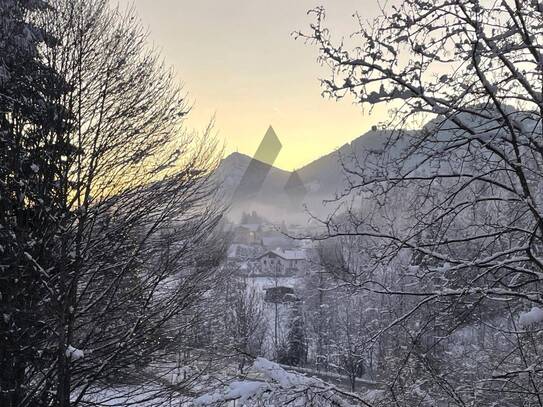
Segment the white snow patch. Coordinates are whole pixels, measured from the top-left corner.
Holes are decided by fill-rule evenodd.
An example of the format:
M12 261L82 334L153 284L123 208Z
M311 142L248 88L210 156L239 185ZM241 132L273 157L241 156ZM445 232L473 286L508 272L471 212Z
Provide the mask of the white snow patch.
M525 312L520 314L519 323L521 326L525 326L529 325L543 321L543 310L540 308L536 307L532 307L531 311Z
M71 345L70 344L66 350L66 357L70 359L71 361L75 361L83 358L85 353L81 350L76 348Z
M285 405L300 406L308 406L308 396L312 401L311 405L349 407L353 405L336 393L337 388L314 377L308 377L300 373L287 371L278 364L262 358L257 357L252 367L253 372L264 378L264 382L249 381L232 383L224 390L206 394L201 396L195 400L195 405L202 406L218 406L236 400L240 400L239 405L246 405L247 400L254 403L250 405L281 406Z
M248 400L269 387L266 383L253 381L233 381L224 392L218 392L201 396L194 400L196 406L205 406L224 401L233 400L239 400L241 406Z
M311 383L312 379L285 371L281 366L264 358L257 357L254 363L253 368L281 386L285 388Z

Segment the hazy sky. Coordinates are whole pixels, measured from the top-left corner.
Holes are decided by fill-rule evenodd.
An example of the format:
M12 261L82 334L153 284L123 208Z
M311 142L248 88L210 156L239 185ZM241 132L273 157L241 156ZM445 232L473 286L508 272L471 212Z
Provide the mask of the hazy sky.
M326 76L328 72L316 62L317 48L292 37L291 33L296 30L306 30L312 18L306 15L307 10L322 4L328 9L328 22L337 36L348 35L357 27L352 16L355 10L371 19L377 12L377 0L221 0L120 0L121 5L134 4L155 45L160 48L167 62L175 68L194 106L186 125L201 130L215 114L216 130L226 146L226 154L236 150L252 156L269 125L273 126L284 147L275 162L278 167L289 170L296 169L362 134L385 117L383 108L363 116L360 108L347 99L337 102L322 98L318 78Z

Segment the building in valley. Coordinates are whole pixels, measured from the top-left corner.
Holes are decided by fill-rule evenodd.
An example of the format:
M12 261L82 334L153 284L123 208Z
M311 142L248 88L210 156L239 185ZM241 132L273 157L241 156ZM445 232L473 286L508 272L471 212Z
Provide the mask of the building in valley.
M307 256L305 250L285 250L278 249L274 250L269 250L255 259L256 266L255 269L259 275L274 276L282 276L295 275L304 270L308 265Z

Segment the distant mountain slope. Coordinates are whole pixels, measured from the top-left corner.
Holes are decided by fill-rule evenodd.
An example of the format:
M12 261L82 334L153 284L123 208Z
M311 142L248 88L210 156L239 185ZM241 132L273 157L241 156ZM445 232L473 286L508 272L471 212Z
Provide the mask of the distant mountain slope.
M251 157L241 153L235 152L223 159L220 164L218 170L221 174L225 189L233 191L237 188L252 159ZM266 189L281 189L288 179L290 172L279 169L273 166L269 166L269 171L262 187ZM267 166L267 164L261 162L262 166Z
M319 158L296 171L307 191L303 203L293 202L284 189L292 173L269 166L266 180L257 186L258 192L242 202L233 202L233 208L257 209L271 219L288 220L290 216L297 219L304 210L303 204L307 205L313 214L320 216L329 214L334 204L323 205L323 201L329 201L345 192L348 186L347 177L355 182L360 181L359 177L347 174L345 168L354 169L358 174L362 169L365 177L368 174L391 178L406 175L448 173L457 167L459 171L478 164L466 162L457 145L466 141L465 130L449 119L438 117L428 122L421 130L394 132L387 130L372 130L344 145L339 149ZM487 117L495 117L495 119L484 119L477 114L464 112L459 116L462 122L479 131L483 136L493 140L501 136L499 131L501 115L486 107L474 106L474 112L484 111ZM224 180L224 191L235 190L251 160L248 156L235 152L223 160L217 172ZM515 114L526 129L538 129L539 121L530 117L508 106L507 110ZM443 160L443 155L451 146L455 146L456 155Z
M350 143L308 164L297 171L308 192L303 202L317 212L322 212L322 200L331 199L338 193L343 192L347 184L343 166L352 167L355 160L359 160L359 165L364 165L364 159L370 152L381 151L385 148L390 132L382 130L373 130L357 138ZM230 198L234 198L232 206L234 212L255 209L272 218L287 219L290 215L299 216L305 210L299 202L293 203L284 188L291 174L291 173L269 165L269 171L261 187L252 195L239 201L233 195L251 161L251 157L236 152L223 159L217 171L225 192ZM263 167L268 164L260 163Z
M314 195L325 197L328 199L338 193L342 193L347 186L346 177L344 168L355 169L359 166L364 166L366 157L373 152L381 152L385 149L391 132L383 130L372 130L355 139L350 143L344 145L340 148L312 162L298 170L299 175Z
M246 185L243 189L243 194L237 194L239 186L243 178L245 173L248 169L254 171L255 167L254 162L251 168L249 168L252 160L249 156L239 153L233 153L221 161L216 174L222 185L224 196L229 200L231 208L230 215L234 218L238 218L242 212L249 212L254 210L269 217L271 219L280 219L282 212L295 210L292 206L284 189L290 175L290 172L282 170L261 162L257 162L256 168L261 174L263 170L267 175L261 185ZM297 212L298 217L301 210Z

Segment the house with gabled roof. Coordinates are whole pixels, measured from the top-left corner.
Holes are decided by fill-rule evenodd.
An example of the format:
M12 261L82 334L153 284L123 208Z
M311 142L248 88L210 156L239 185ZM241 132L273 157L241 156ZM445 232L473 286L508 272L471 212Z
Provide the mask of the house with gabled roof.
M255 260L259 274L270 276L284 276L297 274L307 266L307 257L305 251L301 250L283 250L278 248L274 250L269 250L255 259Z

